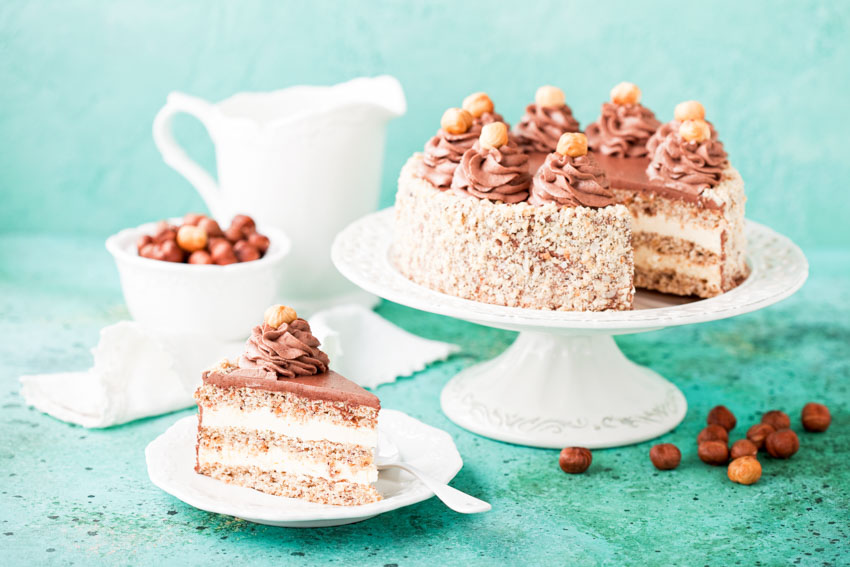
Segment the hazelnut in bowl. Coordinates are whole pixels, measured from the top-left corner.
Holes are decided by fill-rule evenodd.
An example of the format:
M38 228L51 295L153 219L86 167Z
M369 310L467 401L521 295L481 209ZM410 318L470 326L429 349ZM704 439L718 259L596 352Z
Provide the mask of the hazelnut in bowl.
M156 330L205 336L224 341L243 339L256 320L269 304L275 303L283 273L283 262L290 248L290 242L283 232L271 227L256 227L250 218L239 214L227 230L221 229L216 222L202 215L189 214L184 218L145 224L118 232L107 239L106 247L116 262L124 298L132 318L139 323Z

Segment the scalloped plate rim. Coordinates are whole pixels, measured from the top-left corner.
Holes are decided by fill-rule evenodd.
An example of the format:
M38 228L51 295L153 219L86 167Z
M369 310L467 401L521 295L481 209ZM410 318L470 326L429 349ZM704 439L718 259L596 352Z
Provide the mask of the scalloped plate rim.
M430 498L435 495L414 477L406 478L404 484L413 488L401 494L388 497L378 502L359 506L335 506L309 503L298 500L259 493L263 499L273 499L277 501L272 509L248 505L239 508L239 503L229 499L199 498L194 487L199 483L220 483L231 495L239 491L257 492L251 489L232 485L192 472L190 478L193 485L187 485L168 473L167 467L162 467L160 458L173 458L175 450L186 450L190 447L175 446L187 441L178 437L187 433L181 430L189 428L194 431L197 423L197 414L180 418L147 446L145 452L148 475L152 483L160 489L188 505L204 511L237 517L250 522L283 527L308 527L342 525L365 520L386 512L418 503ZM390 421L407 423L410 429L402 434L397 430L385 432L402 451L411 449L409 444L418 442L409 432L413 431L420 436L427 435L442 452L438 470L426 470L435 478L447 483L453 479L463 466L463 461L451 436L448 432L426 424L398 410L381 409L381 417ZM309 510L299 512L285 511L287 501ZM194 440L193 436L190 450L194 453ZM262 516L257 516L258 511L263 512Z

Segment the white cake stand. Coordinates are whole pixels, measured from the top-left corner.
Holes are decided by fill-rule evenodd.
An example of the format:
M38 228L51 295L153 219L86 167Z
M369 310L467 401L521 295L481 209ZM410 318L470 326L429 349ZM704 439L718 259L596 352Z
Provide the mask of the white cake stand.
M393 209L386 209L357 220L340 233L332 246L332 260L341 273L358 286L387 300L421 310L520 333L514 343L495 359L470 367L452 378L441 393L441 404L446 415L458 425L486 437L529 446L559 448L572 445L593 448L621 446L654 438L674 428L684 418L688 404L678 388L655 372L628 360L618 348L612 336L722 319L758 310L790 296L804 284L809 266L801 250L787 238L762 225L747 221L746 232L751 275L742 285L718 297L700 301L638 290L633 312L558 312L498 306L461 299L425 288L406 279L391 263Z

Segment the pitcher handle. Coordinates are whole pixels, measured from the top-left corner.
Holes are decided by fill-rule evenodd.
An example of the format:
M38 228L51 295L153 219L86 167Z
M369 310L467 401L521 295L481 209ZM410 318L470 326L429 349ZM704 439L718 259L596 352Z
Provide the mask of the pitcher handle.
M181 112L188 114L199 120L210 134L211 123L214 106L202 99L178 92L173 92L168 95L166 103L157 114L153 123L153 136L156 145L166 163L186 178L202 197L214 218L220 218L223 211L221 194L218 184L211 175L192 159L178 143L173 136L172 125L174 116Z

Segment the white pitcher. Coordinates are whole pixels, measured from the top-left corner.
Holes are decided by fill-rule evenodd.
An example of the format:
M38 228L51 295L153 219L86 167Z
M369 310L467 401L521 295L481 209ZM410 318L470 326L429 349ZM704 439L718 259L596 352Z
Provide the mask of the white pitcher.
M166 163L184 176L198 191L216 219L227 224L234 214L249 214L260 224L274 225L287 233L292 243L281 290L281 298L306 311L353 299L363 301L363 295L337 272L330 261L331 240L346 224L377 208L387 121L405 113L406 103L400 83L390 75L371 78L361 78L329 87L299 86L266 93L239 93L217 104L177 92L169 94L166 105L158 112L153 125L154 140ZM215 145L218 182L186 154L172 136L172 118L182 111L202 121Z

